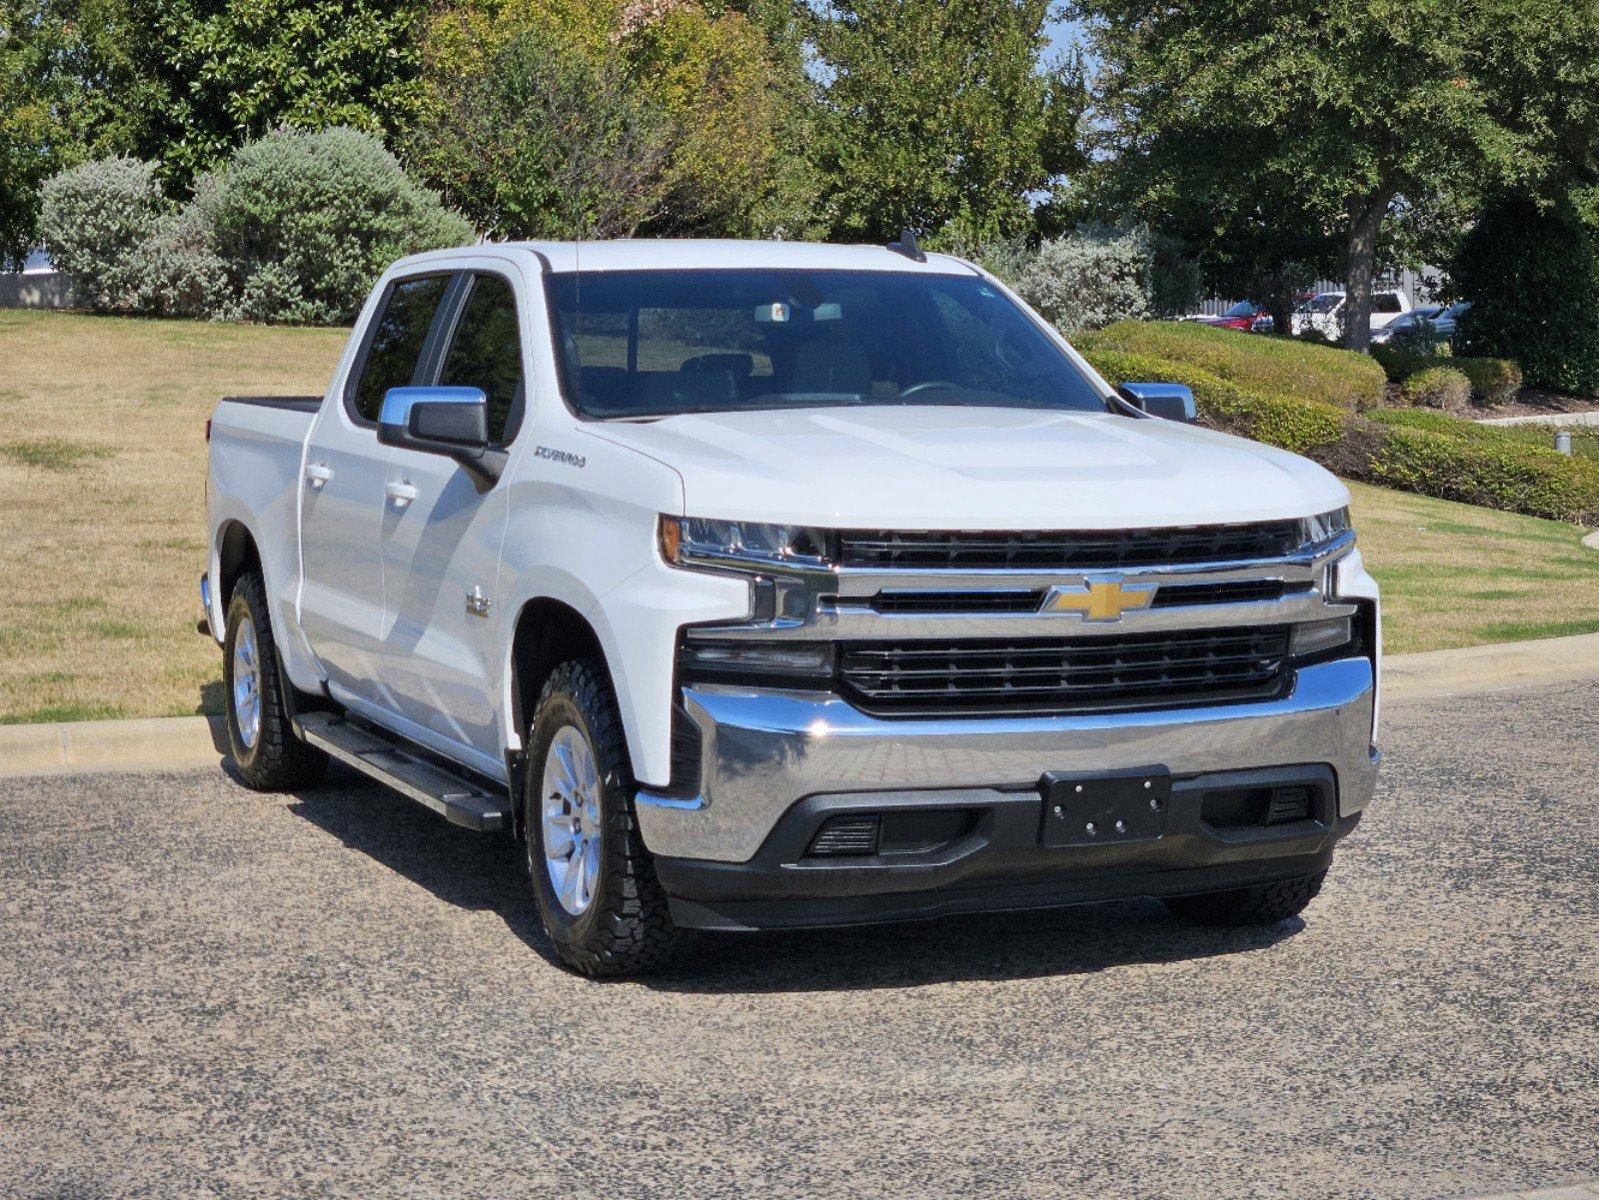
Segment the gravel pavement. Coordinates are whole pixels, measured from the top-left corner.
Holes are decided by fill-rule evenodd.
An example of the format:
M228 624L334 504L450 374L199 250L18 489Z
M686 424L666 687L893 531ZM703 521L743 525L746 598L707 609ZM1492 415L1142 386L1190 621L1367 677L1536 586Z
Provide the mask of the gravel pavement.
M1599 682L1389 705L1381 793L1305 918L1262 933L1194 931L1145 902L854 931L707 939L675 975L647 982L591 984L549 962L509 842L457 830L404 800L347 778L301 796L258 796L218 772L0 780L0 1197L75 1197L781 1197L1436 1198L1525 1190L1599 1178Z

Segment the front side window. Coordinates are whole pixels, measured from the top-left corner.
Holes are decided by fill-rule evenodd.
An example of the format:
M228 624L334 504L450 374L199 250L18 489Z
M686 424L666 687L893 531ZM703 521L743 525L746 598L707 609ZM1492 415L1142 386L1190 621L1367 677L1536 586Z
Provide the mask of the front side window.
M475 276L443 362L439 381L441 385L478 387L484 392L488 404L490 441L504 445L516 432L511 422L519 403L523 382L522 361L514 290L508 281L497 275L484 274Z
M1064 351L1014 303L981 277L902 272L735 269L560 273L547 279L567 399L582 416L624 419L696 412L879 405L931 405L1106 412L1105 400Z
M430 328L446 290L448 276L430 276L397 282L392 285L381 312L375 320L361 373L352 391L354 408L361 418L372 423L378 420L384 396L390 388L412 385Z

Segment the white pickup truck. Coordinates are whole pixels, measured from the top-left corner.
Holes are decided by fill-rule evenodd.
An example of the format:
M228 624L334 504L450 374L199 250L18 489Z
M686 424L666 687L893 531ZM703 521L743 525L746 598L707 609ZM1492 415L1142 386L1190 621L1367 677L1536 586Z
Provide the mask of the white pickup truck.
M1347 295L1342 290L1319 293L1307 299L1297 306L1292 316L1292 332L1297 336L1313 329L1333 341L1343 337ZM1372 292L1371 330L1383 329L1413 309L1408 294L1401 289L1383 289Z
M588 975L630 973L663 963L685 931L845 924L1152 895L1183 916L1213 923L1278 922L1303 909L1374 790L1379 591L1361 563L1340 481L1303 458L1194 426L1192 396L1169 384L1109 384L1000 282L966 261L920 251L910 237L890 247L692 241L482 245L398 261L375 286L324 397L224 399L210 423L209 569L201 582L204 628L222 646L232 755L245 782L272 791L311 785L331 756L472 829L504 831L524 842L534 901L560 959Z

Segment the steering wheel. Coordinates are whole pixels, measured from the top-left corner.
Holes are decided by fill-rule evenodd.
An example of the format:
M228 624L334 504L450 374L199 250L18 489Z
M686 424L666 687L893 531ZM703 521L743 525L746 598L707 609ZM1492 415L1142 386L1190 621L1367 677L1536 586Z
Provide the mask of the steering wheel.
M959 385L943 380L927 380L912 385L907 388L901 390L900 395L901 400L925 390L940 388L951 390L958 390Z

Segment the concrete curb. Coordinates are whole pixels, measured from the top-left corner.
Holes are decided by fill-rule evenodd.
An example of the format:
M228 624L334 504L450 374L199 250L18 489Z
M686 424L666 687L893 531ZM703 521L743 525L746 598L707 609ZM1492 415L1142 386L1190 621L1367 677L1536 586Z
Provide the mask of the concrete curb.
M216 766L226 753L227 740L223 717L214 716L0 726L0 777L124 770L180 770ZM1599 633L1570 637L1390 656L1383 663L1384 699L1393 700L1499 690L1545 682L1599 677Z
M1577 428L1599 425L1599 411L1538 414L1501 418L1481 418L1478 423L1497 426L1535 425L1543 425L1555 428Z
M1599 1200L1599 1181L1552 1188L1503 1193L1474 1198L1474 1200Z
M1582 545L1589 548L1599 550L1599 530L1589 534L1582 539Z
M1386 656L1383 662L1384 699L1398 700L1496 691L1546 682L1599 678L1599 633L1566 637L1495 644L1458 649Z
M112 770L170 770L215 766L224 755L227 743L224 719L220 716L172 717L25 725L0 725L0 777Z

